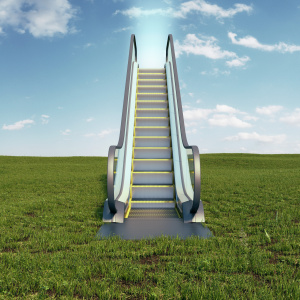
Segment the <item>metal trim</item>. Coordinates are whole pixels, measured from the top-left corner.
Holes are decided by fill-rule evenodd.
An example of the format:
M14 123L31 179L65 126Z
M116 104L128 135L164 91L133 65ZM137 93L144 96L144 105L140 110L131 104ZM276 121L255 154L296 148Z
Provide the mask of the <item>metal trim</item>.
M124 143L124 139L126 124L126 119L128 108L128 101L129 93L131 85L131 75L133 71L133 65L132 56L133 46L135 51L135 62L137 62L137 51L135 35L132 33L130 41L129 53L126 79L124 97L122 115L120 130L119 139L117 146L110 146L108 154L107 175L107 186L108 202L108 206L112 214L118 213L117 212L115 201L114 188L114 171L115 155L115 151L122 148ZM122 185L123 187L123 182Z
M166 49L166 62L168 62L168 55L169 47L171 47L172 63L173 72L174 74L177 103L179 120L180 126L180 130L182 142L185 149L192 149L193 156L194 170L194 192L193 203L189 213L196 213L200 205L201 183L201 171L199 150L197 146L190 146L187 141L183 116L181 99L179 83L175 54L173 39L172 34L169 34L168 37Z

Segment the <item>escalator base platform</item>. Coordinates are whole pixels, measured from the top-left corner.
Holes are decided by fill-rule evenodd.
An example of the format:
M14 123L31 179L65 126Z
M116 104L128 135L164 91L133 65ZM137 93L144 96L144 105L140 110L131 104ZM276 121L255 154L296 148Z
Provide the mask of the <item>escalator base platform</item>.
M143 218L129 218L124 220L124 223L106 223L101 227L96 236L97 239L103 239L114 236L117 236L125 240L132 240L149 239L162 236L168 236L172 238L177 238L185 239L189 237L196 236L200 238L209 238L213 236L210 230L206 227L205 227L200 223L183 223L183 219L175 218L155 218L151 219Z

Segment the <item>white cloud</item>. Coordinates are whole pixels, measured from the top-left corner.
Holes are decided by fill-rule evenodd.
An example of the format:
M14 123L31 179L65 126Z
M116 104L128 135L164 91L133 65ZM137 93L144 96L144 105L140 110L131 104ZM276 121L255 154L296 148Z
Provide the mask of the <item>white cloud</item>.
M172 8L162 9L144 9L137 7L133 7L126 10L116 10L113 15L121 14L130 18L135 18L151 16L155 15L168 16L172 16L173 14L173 10Z
M41 115L42 124L44 124L44 125L49 123L49 120L50 116L46 115Z
M211 4L203 0L195 0L193 1L188 1L181 4L180 9L178 12L174 13L174 16L184 18L186 18L188 14L192 12L201 13L204 15L209 16L213 16L217 18L217 19L230 18L237 14L237 13L246 12L250 13L252 11L252 7L244 4L234 4L234 8L225 9L215 4Z
M229 71L222 71L217 68L213 68L213 70L208 72L209 71L203 71L202 70L201 75L207 75L217 77L221 75L225 75L227 76L231 74L231 72Z
M25 119L27 120L22 120L15 123L11 125L8 125L4 124L2 128L4 130L19 130L25 127L25 125L34 124L34 121L29 119Z
M194 129L188 130L185 132L188 134L193 134L197 133L197 129L193 128Z
M75 29L70 26L70 21L76 16L76 11L69 2L68 0L8 0L0 2L0 28L10 27L22 34L23 34L27 31L35 37L52 37L57 34L65 34L74 32Z
M237 55L233 52L222 50L217 44L217 39L214 37L205 37L199 38L194 34L187 34L184 41L181 44L177 39L174 44L176 56L178 57L185 52L187 54L202 55L208 58L212 59L235 58Z
M254 116L246 115L246 116L242 118L246 121L257 121L258 119L258 118Z
M235 116L231 115L219 114L214 114L213 117L208 120L209 124L215 126L228 127L226 126L241 128L245 128L252 127L252 125L239 119Z
M256 110L257 113L264 115L272 115L278 112L284 108L281 106L274 105L270 105L270 106L261 107L257 107Z
M213 111L220 113L228 113L232 114L236 113L240 113L240 111L234 108L227 105L216 105L216 109Z
M119 130L117 129L105 129L107 130L102 130L98 135L100 138L105 137L105 136L117 131Z
M67 130L61 131L62 136L63 135L70 135L71 131L70 129L65 129Z
M95 46L95 44L93 43L87 43L82 47L85 49Z
M188 94L190 97L194 97L194 93L190 93L192 92L188 93Z
M98 137L102 138L113 133L118 131L118 129L106 129L104 130L103 130L99 133L89 133L84 135L84 136L89 138L90 137Z
M175 11L172 7L161 9L143 9L139 7L132 7L128 9L124 10L116 10L114 15L121 14L130 18L137 18L147 16L156 15L167 16L177 18L187 18L189 13L199 13L206 16L212 16L218 19L230 18L234 16L238 13L246 12L249 13L253 10L252 7L244 4L234 4L233 8L225 9L215 4L211 4L203 0L196 0L192 1L188 1L181 4L179 8L175 9ZM169 1L165 2L170 5Z
M118 33L130 30L133 28L130 26L129 27L125 27L115 30L114 33Z
M87 119L86 118L86 122L91 122L95 119L93 117L91 117Z
M94 133L87 133L89 134L85 134L84 136L90 138L88 137L93 137L97 135Z
M199 108L186 110L183 112L185 120L191 121L194 120L204 120L208 119L209 115L215 114L209 121L210 125L223 126L231 126L243 128L252 126L250 124L242 121L233 115L236 114L247 115L247 114L239 110L227 105L222 105L218 104L214 109L203 109Z
M208 115L212 113L213 110L209 109L205 109L197 108L199 109L195 109L187 110L183 112L185 121L186 120L196 120L207 119Z
M197 28L195 24L191 24L187 25L180 25L180 28L184 31L191 30L195 30Z
M287 52L292 53L296 51L300 51L300 46L294 45L290 45L283 42L278 43L273 45L262 44L255 38L251 36L247 36L243 38L241 38L237 40L236 38L237 34L230 32L229 31L228 36L231 40L233 44L239 45L250 48L257 49L270 52L273 51L277 51L282 53L286 53Z
M226 62L228 66L233 67L240 67L245 65L250 59L247 55L241 58L234 52L229 51L221 49L221 47L217 44L218 40L212 36L200 36L199 38L194 34L187 34L183 42L181 44L177 39L174 43L176 57L178 57L185 52L187 55L191 54L198 55L202 55L208 58L216 60L219 59L233 59ZM216 68L209 74L216 76L220 74L224 74L227 75L231 73L227 71L223 72ZM201 75L206 75L208 72L202 72Z
M282 143L286 139L286 135L282 134L284 135L261 135L255 132L251 133L241 132L234 136L227 137L223 140L231 141L250 140L267 143Z
M234 59L230 61L227 61L226 64L230 67L240 67L245 66L245 65L249 60L250 62L250 58L247 56L246 56L239 58L239 57Z
M186 128L188 128L192 127L197 126L197 122L186 122L185 125Z
M280 118L280 121L288 124L293 125L300 126L300 108L296 108L294 112L291 113L286 115L286 116Z

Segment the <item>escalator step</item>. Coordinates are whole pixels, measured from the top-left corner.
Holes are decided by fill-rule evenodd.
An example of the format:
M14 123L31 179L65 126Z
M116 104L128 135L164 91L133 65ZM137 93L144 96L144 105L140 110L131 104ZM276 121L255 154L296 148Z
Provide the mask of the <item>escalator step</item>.
M178 218L178 215L175 209L175 208L154 209L136 209L132 208L129 214L129 218Z

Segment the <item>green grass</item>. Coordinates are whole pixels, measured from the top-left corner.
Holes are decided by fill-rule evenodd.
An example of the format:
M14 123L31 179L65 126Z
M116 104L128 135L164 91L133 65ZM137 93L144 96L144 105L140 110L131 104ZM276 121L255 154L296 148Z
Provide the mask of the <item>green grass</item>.
M0 299L77 299L272 299L300 299L300 155L270 155L216 154L212 155L201 155L202 177L202 192L207 226L213 231L214 237L207 240L192 238L184 240L163 237L151 240L125 241L115 238L99 241L95 241L95 236L101 225L103 204L106 197L106 170L107 158L85 157L58 158L0 157Z

